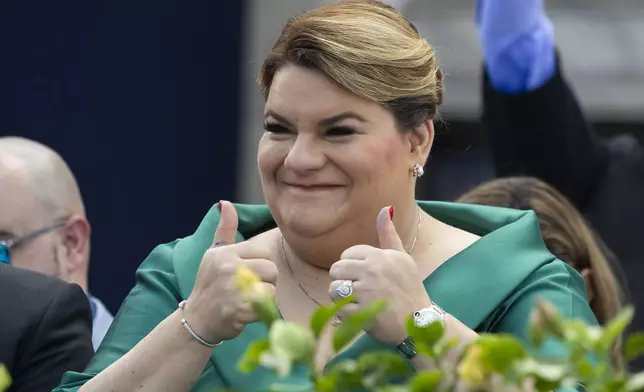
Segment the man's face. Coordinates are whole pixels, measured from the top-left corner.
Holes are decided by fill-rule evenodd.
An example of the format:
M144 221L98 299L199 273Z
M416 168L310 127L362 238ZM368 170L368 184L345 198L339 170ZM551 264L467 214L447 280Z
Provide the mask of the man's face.
M0 162L0 240L9 240L52 225L55 221L46 212L42 202L36 196L26 180L26 175L23 171L8 162ZM58 230L52 230L13 247L10 251L10 257L11 265L20 268L28 269L56 277L60 276L60 268L56 251L58 238Z

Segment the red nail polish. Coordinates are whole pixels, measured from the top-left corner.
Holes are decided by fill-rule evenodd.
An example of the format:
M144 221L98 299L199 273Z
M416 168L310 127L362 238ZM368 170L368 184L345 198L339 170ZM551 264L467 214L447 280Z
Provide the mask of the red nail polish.
M221 214L222 208L222 201L219 201L218 203L218 207Z
M390 220L393 220L394 214L394 207L392 206L389 207L389 212Z

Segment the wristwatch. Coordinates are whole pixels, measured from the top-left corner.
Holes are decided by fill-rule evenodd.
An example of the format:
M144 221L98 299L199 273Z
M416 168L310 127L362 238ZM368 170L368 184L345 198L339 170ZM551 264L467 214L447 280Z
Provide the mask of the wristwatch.
M431 306L427 308L421 309L413 313L413 317L414 323L417 327L424 328L437 321L444 325L445 315L446 317L446 312L436 304L432 302Z
M413 313L412 315L414 323L417 327L424 328L435 322L439 322L443 326L445 321L446 312L436 304L432 302L430 307L421 309ZM415 347L412 337L406 337L397 347L398 352L406 359L410 360L415 357L417 353Z

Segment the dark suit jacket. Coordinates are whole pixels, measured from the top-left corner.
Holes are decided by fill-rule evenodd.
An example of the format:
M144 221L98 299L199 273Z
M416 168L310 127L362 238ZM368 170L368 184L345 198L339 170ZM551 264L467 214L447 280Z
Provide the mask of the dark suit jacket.
M0 264L0 362L6 366L13 379L9 392L49 392L58 385L64 372L69 370L82 371L93 356L91 311L88 298L79 286L67 283L38 273Z
M484 99L483 122L487 130L498 176L527 175L537 177L553 185L576 205L609 248L615 253L625 276L630 301L637 309L631 329L644 330L644 286L640 283L644 275L644 247L642 243L642 225L644 221L644 155L636 139L630 135L623 135L608 141L598 139L585 118L574 95L563 77L559 68L556 75L538 90L529 93L512 95L501 93L493 88L486 75L484 82ZM644 370L644 360L634 362L634 369Z

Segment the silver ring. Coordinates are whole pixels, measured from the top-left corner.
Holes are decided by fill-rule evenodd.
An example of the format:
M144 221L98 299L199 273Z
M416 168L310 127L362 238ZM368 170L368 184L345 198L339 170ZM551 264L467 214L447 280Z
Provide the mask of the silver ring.
M353 281L349 280L345 280L336 288L335 292L338 298L346 298L352 295L353 293Z

